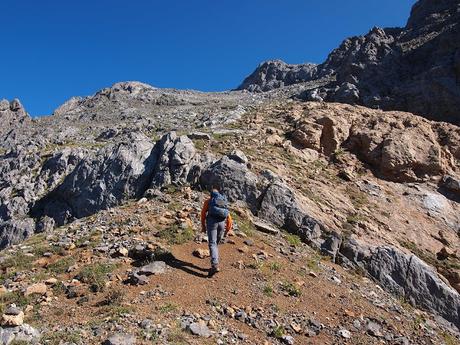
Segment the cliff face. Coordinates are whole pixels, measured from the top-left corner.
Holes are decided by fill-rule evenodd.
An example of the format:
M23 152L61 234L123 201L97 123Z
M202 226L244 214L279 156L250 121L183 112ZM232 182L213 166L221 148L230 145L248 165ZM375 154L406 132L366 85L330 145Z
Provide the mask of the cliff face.
M416 113L431 119L460 124L459 108L460 104L460 33L459 24L460 18L459 1L453 0L438 1L432 0L418 1L414 6L405 28L373 28L367 35L348 38L336 49L331 53L323 64L309 69L310 73L297 74L297 78L279 78L285 74L286 66L280 63L271 66L271 73L266 73L262 63L251 76L247 78L239 88L254 91L267 91L279 87L330 77L336 79L327 85L299 95L300 97L312 100L319 95L323 100L357 104L388 110L401 110ZM289 65L289 70L305 70L309 65Z
M7 100L0 100L0 123L2 124L0 127L0 137L8 133L10 130L30 121L30 117L26 112L19 100L16 99L10 102Z

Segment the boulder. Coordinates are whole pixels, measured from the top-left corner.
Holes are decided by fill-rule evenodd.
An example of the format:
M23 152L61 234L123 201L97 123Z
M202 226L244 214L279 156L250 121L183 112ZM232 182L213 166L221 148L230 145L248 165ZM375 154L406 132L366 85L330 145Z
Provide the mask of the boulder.
M122 333L117 333L113 334L107 339L103 342L103 345L135 345L137 340L135 336L130 334Z
M24 295L25 296L33 295L34 294L45 295L47 291L47 287L45 283L37 283L27 287L25 292Z
M24 313L20 310L19 313L11 314L6 313L2 315L2 324L3 326L12 327L21 326L24 322Z
M292 190L287 185L282 182L276 181L268 186L261 196L257 216L260 218L270 222L277 226L301 237L302 240L320 249L322 241L322 225L316 220L308 215L306 211L301 206Z
M196 335L201 337L208 338L212 336L211 332L204 322L192 322L188 327L189 331L194 335Z
M197 182L203 165L207 164L207 157L198 154L192 141L186 136L179 136L174 132L170 132L162 137L156 144L152 152L152 156L154 160L154 166L152 174L152 180L150 188L156 188L171 184L183 184L187 183L194 184Z
M455 194L460 195L460 178L457 178L453 176L447 175L445 175L440 182L440 187L441 187L450 192Z
M161 274L165 272L166 268L166 263L163 261L155 261L153 262L143 266L139 269L138 274L147 275L152 275Z
M55 223L54 219L47 216L44 216L37 222L35 231L36 233L40 233L44 232L47 233L51 232L54 228L55 227Z
M209 249L198 248L193 251L193 255L199 258L203 259L209 257L210 255Z
M234 155L225 156L205 169L201 175L200 180L202 187L208 190L215 184L219 185L224 194L225 194L230 202L234 202L238 200L245 201L252 210L255 210L259 194L258 187L258 178L254 173L250 171L247 164L243 162L248 160L242 154Z
M15 341L19 343L32 344L38 344L41 336L39 331L31 326L27 324L23 324L19 326L0 328L0 340L2 345L7 345L11 344Z
M11 219L7 221L0 221L0 249L7 247L11 245L20 243L34 233L35 227L35 223L33 219L29 218L24 218L22 219Z

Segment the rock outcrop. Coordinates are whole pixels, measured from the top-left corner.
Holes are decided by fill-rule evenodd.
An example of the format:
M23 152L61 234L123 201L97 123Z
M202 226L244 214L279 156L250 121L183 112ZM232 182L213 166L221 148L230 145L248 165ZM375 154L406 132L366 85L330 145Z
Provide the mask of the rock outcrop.
M84 158L70 174L66 176L62 183L36 203L33 214L39 216L47 215L52 218L59 224L63 224L73 219L91 215L99 210L114 206L126 199L140 197L149 185L154 164L154 158L151 154L154 144L143 135L131 134L125 141L104 148L94 154Z
M365 108L336 105L321 105L313 103L307 103L304 115L297 118L287 117L292 129L288 134L293 145L300 149L313 149L329 157L340 154L340 150L347 150L353 153L363 162L370 165L379 177L398 182L406 182L421 181L428 178L457 170L458 148L451 139L459 135L460 130L454 125L442 124L442 132L438 124L407 113L374 111Z
M257 199L259 196L260 192L258 188L258 177L247 167L247 158L243 155L232 154L222 157L221 159L211 165L202 173L200 178L201 184L204 189L208 190L214 185L219 185L231 202L239 200L245 201L252 210L255 210L257 206Z
M31 121L31 119L18 99L14 99L14 100L10 102L4 99L0 101L0 123L2 123L0 130L0 137L4 137L11 129L22 125L26 123Z
M413 6L409 20L404 28L374 28L366 35L345 39L338 48L331 52L326 61L318 66L304 65L287 65L280 61L261 64L252 75L247 78L239 88L254 91L267 91L287 85L332 77L336 80L325 86L308 91L298 96L310 100L320 100L358 104L388 110L402 110L422 115L430 119L439 120L460 124L460 86L459 82L460 70L460 30L458 26L460 13L458 0L420 0ZM290 73L286 71L305 71L302 73Z
M171 184L183 184L188 183L193 185L198 183L203 167L211 163L212 158L208 155L199 155L191 139L186 136L177 136L175 132L171 132L158 141L152 153L154 161L154 166L152 174L151 188L157 188Z
M364 269L384 288L388 291L406 300L413 305L422 308L439 315L451 322L458 328L460 325L460 296L458 292L444 282L433 268L428 265L415 255L408 255L393 247L387 246L373 247L363 244L353 239L344 243L340 249L339 257L344 264L350 262Z
M247 77L239 87L239 89L244 89L253 92L259 92L268 91L273 89L298 83L304 81L312 80L316 72L317 65L308 63L297 65L288 64L280 60L273 60L261 63L251 75Z

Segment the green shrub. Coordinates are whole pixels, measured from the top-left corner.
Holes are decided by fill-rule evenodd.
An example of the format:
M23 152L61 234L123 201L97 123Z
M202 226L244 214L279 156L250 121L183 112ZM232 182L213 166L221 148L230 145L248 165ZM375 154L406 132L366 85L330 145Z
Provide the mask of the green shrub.
M287 233L286 235L286 239L288 243L292 246L297 247L301 245L302 243L302 242L299 236L294 234Z
M281 326L277 326L273 331L273 336L278 339L282 338L285 334L285 330L283 326L279 325Z
M48 265L47 268L48 271L57 274L61 274L66 272L69 268L75 264L75 260L72 256L68 256L58 260Z
M277 271L277 272L281 271L282 267L281 263L277 262L271 262L269 266L272 271Z
M158 233L159 237L167 241L170 245L179 244L183 244L191 240L195 237L195 232L191 227L187 227L183 229L177 225L173 225L163 229Z
M264 290L263 288L263 293L268 297L272 297L273 295L273 289L271 285L265 285Z
M108 274L112 272L116 267L112 264L107 264L98 263L85 266L76 277L82 282L90 285L91 290L95 292L104 290L105 285L107 280Z
M289 296L298 297L302 296L301 295L301 292L300 287L297 286L290 282L284 282L283 284L282 282L281 289L286 292L287 292Z
M164 314L177 310L177 306L175 304L171 303L167 303L159 307L159 311Z

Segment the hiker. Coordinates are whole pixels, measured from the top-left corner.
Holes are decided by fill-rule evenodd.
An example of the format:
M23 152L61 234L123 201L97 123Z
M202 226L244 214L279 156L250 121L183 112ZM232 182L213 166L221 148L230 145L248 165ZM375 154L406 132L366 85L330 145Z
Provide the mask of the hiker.
M211 268L209 272L210 277L219 272L219 262L218 245L222 239L225 232L225 236L232 228L232 219L229 212L227 199L220 191L220 187L216 185L212 185L210 198L205 201L201 213L202 232L207 232L209 249L211 258Z

